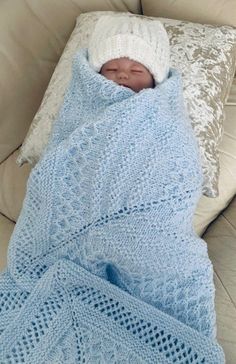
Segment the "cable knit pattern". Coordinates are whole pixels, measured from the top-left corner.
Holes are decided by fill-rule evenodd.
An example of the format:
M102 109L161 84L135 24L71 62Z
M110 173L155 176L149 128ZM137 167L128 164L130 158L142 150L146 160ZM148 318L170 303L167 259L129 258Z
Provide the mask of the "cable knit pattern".
M46 151L30 175L24 205L11 239L8 255L8 266L0 281L0 363L58 364L71 363L130 363L224 364L224 353L216 342L213 273L205 242L196 236L192 226L193 214L202 189L202 174L198 146L184 108L181 79L177 71L172 69L167 80L153 89L146 89L138 93L116 84L93 71L87 61L87 49L83 49L75 56L71 81Z

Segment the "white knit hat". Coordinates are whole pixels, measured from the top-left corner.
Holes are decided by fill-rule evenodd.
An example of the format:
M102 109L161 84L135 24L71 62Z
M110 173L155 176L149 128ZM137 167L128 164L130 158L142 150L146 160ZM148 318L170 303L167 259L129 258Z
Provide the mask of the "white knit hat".
M170 59L169 39L166 30L160 21L147 19L135 16L119 15L104 15L99 19L91 36L89 43L88 50L89 62L91 66L95 71L99 72L104 64L110 60L123 57L127 57L144 65L154 77L155 84L160 83L168 76L170 64Z

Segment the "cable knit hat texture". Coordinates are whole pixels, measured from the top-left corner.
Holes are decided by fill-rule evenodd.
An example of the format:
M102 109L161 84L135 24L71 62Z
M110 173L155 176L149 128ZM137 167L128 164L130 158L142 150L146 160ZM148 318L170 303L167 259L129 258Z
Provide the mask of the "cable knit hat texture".
M123 57L127 57L144 65L154 77L155 84L161 83L168 75L170 64L170 54L169 39L166 31L162 23L156 20L151 21L133 16L118 16L104 15L99 19L91 36L89 43L88 50L89 62L91 66L95 71L99 72L104 64L110 60Z

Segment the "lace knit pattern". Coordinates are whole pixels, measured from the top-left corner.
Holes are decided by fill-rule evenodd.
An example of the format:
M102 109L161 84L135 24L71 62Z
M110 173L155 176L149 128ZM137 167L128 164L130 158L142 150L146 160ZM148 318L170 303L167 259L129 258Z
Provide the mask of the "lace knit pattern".
M193 213L201 193L202 175L198 146L183 106L182 86L180 76L172 69L168 79L154 89L147 89L136 94L132 90L119 86L93 71L87 62L87 50L83 49L75 56L71 81L46 151L30 175L24 205L12 236L8 253L8 267L0 279L0 363L53 363L128 363L224 363L224 353L216 342L213 273L205 242L196 236L192 226Z

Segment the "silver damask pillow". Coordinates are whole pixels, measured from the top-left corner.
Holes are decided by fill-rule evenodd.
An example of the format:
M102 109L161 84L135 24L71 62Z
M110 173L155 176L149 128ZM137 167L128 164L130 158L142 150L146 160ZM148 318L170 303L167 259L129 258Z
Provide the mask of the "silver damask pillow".
M219 163L218 148L223 133L224 105L228 95L235 71L236 49L236 30L228 26L221 26L205 25L183 21L161 18L148 17L126 13L127 16L142 17L144 21L161 21L166 29L170 40L171 50L171 66L180 70L183 77L184 97L194 131L198 141L201 153L204 177L203 194L210 197L216 197L218 193ZM70 79L73 55L77 50L88 46L89 38L99 17L108 13L116 15L121 13L100 11L81 14L77 19L76 25L51 79L40 107L33 121L22 146L18 161L20 165L27 161L33 164L37 162L48 141L52 126L61 105L65 91Z

